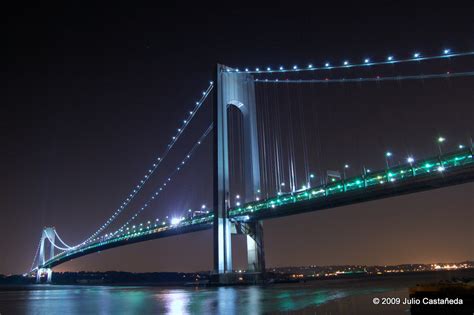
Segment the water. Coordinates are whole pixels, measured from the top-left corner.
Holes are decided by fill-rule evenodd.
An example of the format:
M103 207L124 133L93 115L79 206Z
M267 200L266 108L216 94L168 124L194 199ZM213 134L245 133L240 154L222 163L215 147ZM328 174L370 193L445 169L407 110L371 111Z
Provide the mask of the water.
M218 287L214 288L168 287L88 286L45 285L29 286L20 288L0 289L0 311L1 315L12 314L138 314L267 314L283 312L287 313L310 314L410 314L408 305L374 305L372 301L374 297L408 297L408 288L419 282L434 281L440 277L417 275L419 276L385 277L370 279L351 279L323 280L294 284L281 284L269 286Z

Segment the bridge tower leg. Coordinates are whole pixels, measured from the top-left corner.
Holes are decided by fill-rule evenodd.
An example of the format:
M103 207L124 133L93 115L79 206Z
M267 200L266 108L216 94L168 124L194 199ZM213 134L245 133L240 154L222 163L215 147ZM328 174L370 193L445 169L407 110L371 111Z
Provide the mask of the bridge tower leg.
M255 83L252 75L240 72L227 71L228 67L221 65L217 65L215 82L216 90L214 94L214 197L213 205L214 213L214 271L219 277L219 283L227 283L232 278L225 275L233 272L232 263L231 231L235 229L228 217L228 211L230 199L229 192L228 120L228 107L235 106L242 114L243 119L244 167L245 201L254 201L260 189L260 174L255 92ZM248 259L254 271L264 271L263 246L263 237L262 222L257 222L254 228L249 230L258 231L247 238L247 243L250 249L248 253Z
M52 268L41 268L45 263L49 259L55 256L54 255L55 235L56 237L55 228L53 227L45 227L42 232L40 244L39 257L39 265L37 269L36 278L36 282L39 283L41 282L41 275L46 272L47 276L47 283L52 283ZM50 244L49 255L48 259L45 256L45 241L48 240Z

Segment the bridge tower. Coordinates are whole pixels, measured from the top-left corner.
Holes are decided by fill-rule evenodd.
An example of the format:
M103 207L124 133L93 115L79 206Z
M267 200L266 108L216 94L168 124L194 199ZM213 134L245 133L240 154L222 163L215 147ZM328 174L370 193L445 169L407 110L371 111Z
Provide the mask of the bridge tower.
M247 247L248 269L254 272L261 273L265 271L262 222L240 223L238 228L228 219L228 209L230 204L229 187L228 113L228 108L233 105L241 112L243 121L244 167L245 202L254 201L260 189L260 172L256 109L255 86L253 75L241 72L227 71L228 67L218 64L216 71L214 102L214 162L214 198L213 202L214 216L214 272L219 276L219 283L230 282L232 277L228 275L233 271L232 262L231 234L239 231L247 235Z
M40 243L38 266L36 276L36 282L39 283L41 282L41 275L45 273L47 274L47 283L52 283L52 268L40 268L40 266L44 265L46 261L54 257L54 249L56 232L54 227L45 227L42 232ZM45 241L48 240L50 244L49 255L48 259L45 256Z

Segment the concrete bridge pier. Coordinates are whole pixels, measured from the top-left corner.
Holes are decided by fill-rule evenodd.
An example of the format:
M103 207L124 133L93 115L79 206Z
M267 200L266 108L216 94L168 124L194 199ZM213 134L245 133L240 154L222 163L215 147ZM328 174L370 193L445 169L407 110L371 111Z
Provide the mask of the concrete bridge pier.
M247 227L247 251L248 271L251 272L264 274L265 270L265 257L264 253L263 232L263 226L262 221L257 221L250 223L246 223Z
M52 269L50 268L48 268L46 269L47 277L46 283L50 283L48 284L52 283Z
M46 274L46 283L52 283L52 269L50 268L39 268L36 273L36 283L41 283L41 279L42 275Z
M36 282L37 284L41 283L41 277L42 269L38 269L36 272Z

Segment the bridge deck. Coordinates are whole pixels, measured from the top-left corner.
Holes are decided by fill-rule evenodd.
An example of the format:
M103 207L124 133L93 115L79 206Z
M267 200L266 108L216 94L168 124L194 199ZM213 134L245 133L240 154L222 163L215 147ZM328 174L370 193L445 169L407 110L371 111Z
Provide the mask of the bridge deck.
M240 221L260 220L326 209L384 198L439 188L474 181L474 161L472 152L469 148L451 153L419 161L415 163L402 165L388 169L370 173L302 191L286 194L265 200L248 203L240 207L228 210L230 218ZM212 228L213 214L186 219L176 225L171 224L159 226L152 224L140 225L131 230L113 233L110 237L91 242L77 248L58 254L38 268L50 268L75 258L112 248L140 242L203 230Z
M249 203L237 208L230 210L230 216L242 220L259 220L331 208L378 199L406 194L474 181L474 162L472 151L467 149L420 161L416 163L402 165L388 169L370 173L325 185L260 201Z

